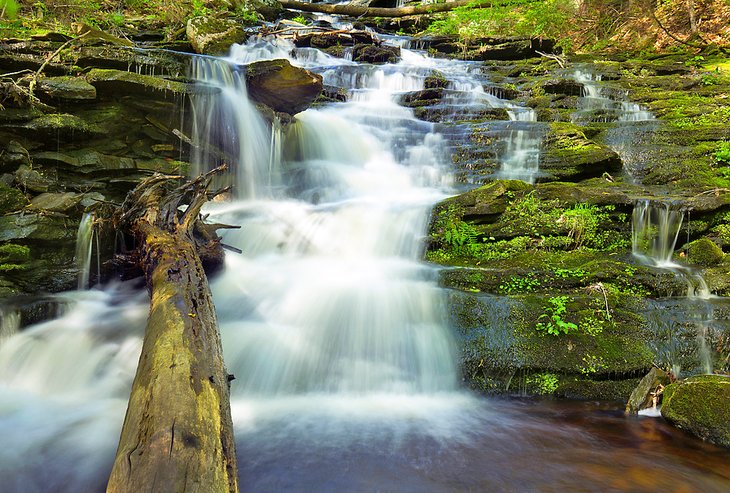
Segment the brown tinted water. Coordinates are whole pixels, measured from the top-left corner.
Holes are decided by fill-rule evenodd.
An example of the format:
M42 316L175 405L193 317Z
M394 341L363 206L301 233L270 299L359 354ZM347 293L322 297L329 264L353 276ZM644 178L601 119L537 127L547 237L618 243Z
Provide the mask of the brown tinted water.
M262 492L589 492L730 492L730 452L691 437L667 424L662 418L624 416L619 404L554 401L480 400L468 414L452 417L461 424L452 429L426 430L406 419L396 423L366 423L320 417L273 419L257 432L238 431L239 463L243 490Z

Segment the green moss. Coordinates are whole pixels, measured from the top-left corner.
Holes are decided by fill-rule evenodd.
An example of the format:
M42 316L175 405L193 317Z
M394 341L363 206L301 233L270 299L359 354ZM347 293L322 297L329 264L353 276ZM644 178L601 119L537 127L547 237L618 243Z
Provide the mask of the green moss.
M662 409L662 416L677 426L701 438L725 447L730 447L730 398L730 377L718 375L703 375L689 378L667 386L664 391Z
M15 188L10 188L2 182L0 182L0 214L5 214L10 212L14 212L23 208L29 203L27 199L21 191Z
M0 272L5 271L21 270L26 268L25 263L31 259L30 254L30 249L26 246L9 243L6 244L0 245Z
M687 259L691 264L702 266L712 266L721 262L724 257L723 251L711 240L705 237L694 241L686 245Z

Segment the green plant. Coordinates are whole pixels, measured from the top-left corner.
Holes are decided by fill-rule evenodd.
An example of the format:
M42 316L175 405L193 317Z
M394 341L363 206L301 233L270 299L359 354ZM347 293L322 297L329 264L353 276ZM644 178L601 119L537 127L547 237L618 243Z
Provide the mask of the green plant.
M723 141L718 144L718 147L714 155L716 162L725 165L730 165L730 141Z
M526 379L526 383L535 387L538 393L542 395L551 394L557 390L559 383L559 379L557 375L550 373L541 373L530 376Z
M606 365L602 358L592 355L587 355L582 358L584 365L578 369L582 374L588 376L596 373L603 369Z
M549 334L557 336L563 334L567 334L578 330L578 325L574 323L565 321L563 318L567 311L567 304L570 300L569 296L562 295L549 298L547 306L544 313L537 320L545 320L537 323L536 328L539 331L544 331Z
M0 19L13 19L16 17L18 9L18 3L14 0L0 0Z
M608 212L613 210L613 206L606 206L602 209L592 204L584 203L578 203L569 209L565 210L558 220L558 222L568 229L568 236L572 239L575 248L580 248L586 246L602 247L603 245L600 237L596 235L600 224L608 219Z
M292 21L305 25L308 24L308 20L303 15L299 15L293 18L292 17Z
M685 64L687 67L696 68L700 68L702 67L705 60L704 56L698 55L693 57L686 61L685 60Z
M500 292L505 294L524 293L531 292L541 285L541 283L533 274L529 274L523 277L512 276L500 285L499 288Z

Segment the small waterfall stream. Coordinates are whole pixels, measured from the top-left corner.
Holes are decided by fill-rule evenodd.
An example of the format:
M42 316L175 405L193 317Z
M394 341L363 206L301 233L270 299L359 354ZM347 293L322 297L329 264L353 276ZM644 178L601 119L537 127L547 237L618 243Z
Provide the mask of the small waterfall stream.
M685 281L687 285L686 297L693 309L689 310L692 315L691 324L696 326L697 352L701 368L706 373L712 373L712 362L707 342L708 332L714 316L714 310L712 304L708 302L711 296L707 283L701 275L689 268L673 261L674 252L686 212L677 205L666 202L656 202L648 200L640 200L635 205L632 220L632 243L633 255L643 264L670 271ZM675 374L679 375L681 370L676 361L669 361ZM676 324L677 320L662 321L657 315L657 323ZM672 318L677 316L674 312ZM669 358L674 358L670 353Z

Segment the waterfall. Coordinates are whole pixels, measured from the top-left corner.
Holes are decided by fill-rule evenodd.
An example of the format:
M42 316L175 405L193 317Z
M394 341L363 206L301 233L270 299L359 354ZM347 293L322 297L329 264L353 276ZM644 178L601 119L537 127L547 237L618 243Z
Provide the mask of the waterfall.
M635 205L632 218L632 253L644 264L670 268L676 266L672 258L684 217L684 211L674 207L670 202L655 202L648 200L639 200Z
M239 66L226 60L194 56L191 63L191 77L199 81L197 93L192 97L193 129L191 164L191 174L195 176L226 163L233 171L234 196L242 198L254 198L271 195L279 183L278 174L280 167L280 131L277 123L268 124L248 99L244 75Z
M441 392L456 392L457 382L454 347L444 319L443 293L435 284L432 269L419 262L430 208L444 195L437 187L445 183L443 145L432 124L415 119L411 110L395 103L397 93L420 88L427 72L418 67L373 67L340 60L333 62L343 70L321 69L325 81L335 81L349 91L349 102L301 112L281 136L281 168L264 168L235 203L209 205L206 212L218 221L242 225L241 231L227 231L224 241L243 250L244 254L227 258L227 270L211 285L218 309L227 366L237 377L232 389L234 420L291 405L292 399L303 397L349 408L368 396L385 400L433 396ZM234 47L227 62L201 57L194 64L203 84L215 86L242 100L246 99L238 62L286 55L294 65L316 69L311 56L298 57L276 44L257 41ZM241 128L240 115L219 110L216 98L196 102L196 112L207 116L198 128ZM242 148L248 145L270 151L269 142L245 143L257 133L247 131L235 136ZM284 195L274 196L266 192L267 182L279 183ZM246 177L250 172L244 159L231 172ZM236 112L249 105L248 101L235 103ZM215 83L210 73L229 79ZM205 130L215 140L216 131Z
M95 218L93 213L84 213L79 224L76 241L75 262L78 271L77 282L78 289L87 289L89 286L94 240L96 236L94 226L94 222ZM97 255L99 249L97 244ZM97 270L97 280L99 277Z
M700 274L687 267L677 263L672 259L684 218L685 212L676 204L646 200L640 200L635 205L632 218L632 253L642 264L668 270L686 282L687 286L686 298L695 306L693 325L697 325L697 349L701 367L705 373L712 373L712 363L707 341L711 321L714 317L714 310L708 300L711 296L707 283ZM675 363L674 371L678 375L680 368Z
M639 105L627 100L628 92L624 91L607 95L600 85L602 79L600 74L594 74L577 68L572 74L572 78L583 85L583 90L578 102L578 110L573 116L573 121L588 121L609 122L613 121L624 122L643 122L656 119L652 113L646 110Z
M20 327L20 314L18 311L11 308L0 308L0 345L2 345L3 341L9 338L17 333Z

